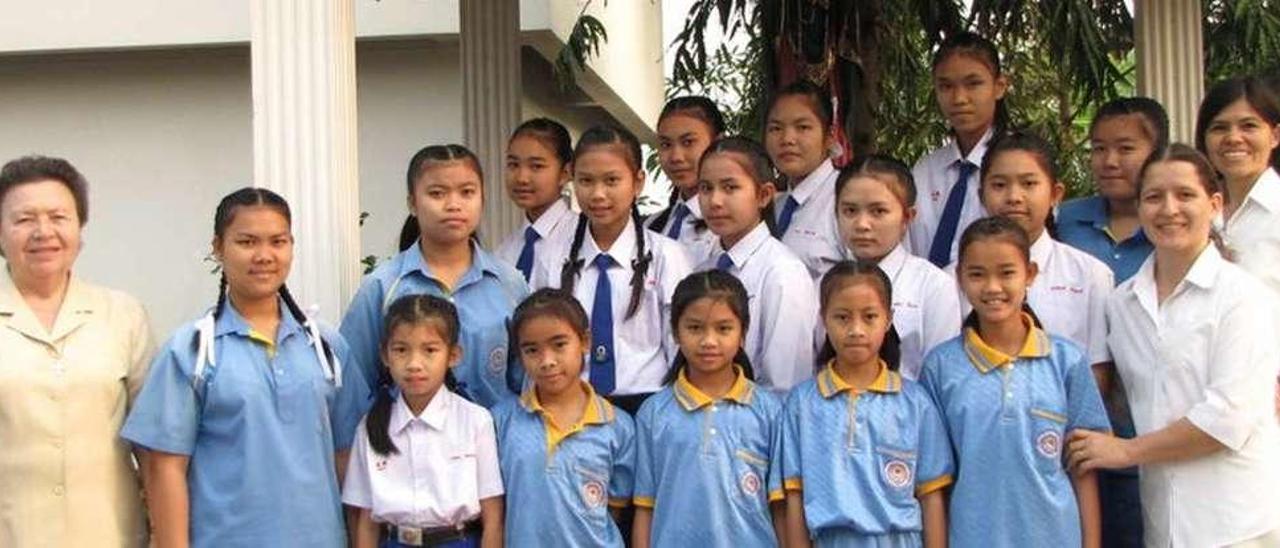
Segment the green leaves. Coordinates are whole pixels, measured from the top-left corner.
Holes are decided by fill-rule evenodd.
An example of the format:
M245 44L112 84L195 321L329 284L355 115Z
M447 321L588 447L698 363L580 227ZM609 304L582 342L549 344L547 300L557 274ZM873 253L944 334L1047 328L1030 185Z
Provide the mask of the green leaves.
M607 29L599 19L586 13L587 9L593 2L589 0L584 3L564 46L560 50L553 64L554 74L562 90L570 88L575 82L577 73L585 69L589 56L598 56L601 45L608 41Z

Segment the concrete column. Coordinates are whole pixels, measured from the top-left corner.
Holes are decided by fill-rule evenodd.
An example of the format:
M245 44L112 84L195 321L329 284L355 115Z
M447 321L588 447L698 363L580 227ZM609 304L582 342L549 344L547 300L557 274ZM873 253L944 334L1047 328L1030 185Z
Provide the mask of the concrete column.
M255 185L275 190L291 202L293 232L296 240L290 288L303 308L318 306L320 319L336 323L357 288L361 275L358 231L359 201L357 146L354 0L250 0L252 29L251 40Z
M1135 0L1135 34L1137 65L1137 93L1159 100L1169 112L1171 141L1190 143L1194 140L1195 116L1204 92L1204 57L1201 6L1199 0Z
M521 120L521 83L519 2L511 0L465 0L459 1L464 140L467 146L479 156L485 176L484 213L480 229L486 245L490 250L521 223L522 211L507 199L504 184L504 162L506 142L511 132Z

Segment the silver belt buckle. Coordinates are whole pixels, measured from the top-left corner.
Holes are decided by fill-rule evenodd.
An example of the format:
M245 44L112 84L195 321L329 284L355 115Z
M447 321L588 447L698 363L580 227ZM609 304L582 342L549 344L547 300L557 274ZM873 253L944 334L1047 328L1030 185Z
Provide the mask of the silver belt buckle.
M397 536L397 540L400 544L412 546L423 546L423 533L421 528L409 527L396 527Z

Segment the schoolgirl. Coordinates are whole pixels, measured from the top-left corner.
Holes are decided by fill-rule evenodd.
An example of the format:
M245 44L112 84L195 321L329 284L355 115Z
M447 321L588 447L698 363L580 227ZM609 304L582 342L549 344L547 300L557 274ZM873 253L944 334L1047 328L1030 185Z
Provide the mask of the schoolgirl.
M291 267L293 247L289 206L281 196L262 188L243 188L224 197L216 209L212 250L221 268L220 292L214 307L203 318L180 327L156 356L147 379L122 429L121 437L146 450L148 457L142 461L154 541L157 545L207 547L293 545L346 547L337 473L368 400L368 389L343 338L304 315L284 284Z
M917 213L908 231L908 250L941 268L956 260L956 237L973 221L986 215L978 196L979 169L992 136L1001 132L1009 124L1004 99L1009 83L1002 71L998 51L988 39L970 32L961 32L945 40L933 57L932 66L935 98L951 130L951 139L919 160L912 170L921 198L917 203Z
M749 323L747 291L735 277L720 270L696 272L680 282L673 300L672 328L679 342L680 352L667 376L664 389L644 403L637 416L637 451L634 502L637 507L631 545L637 548L676 546L722 547L777 546L783 542L783 507L780 492L769 493L771 456L775 454L777 420L782 406L777 397L753 383L751 364L741 345Z
M897 374L899 349L892 317L892 292L890 278L872 262L844 261L830 269L821 282L822 316L828 336L820 359L818 376L796 388L787 400L783 413L770 491L786 491L788 546L945 546L947 529L943 489L952 483L953 460L948 435L936 408L923 388Z
M1057 217L1057 236L1059 240L1088 253L1110 267L1118 284L1133 275L1152 250L1151 244L1141 229L1137 216L1137 173L1150 153L1168 146L1168 119L1164 108L1155 100L1143 97L1113 99L1099 109L1090 125L1090 168L1098 194L1067 201L1060 206Z
M747 289L749 314L752 319L743 346L755 369L757 383L767 389L782 392L812 376L813 337L817 316L817 297L809 272L802 261L770 233L774 193L773 170L765 151L759 144L745 137L727 137L714 142L703 155L699 174L699 199L708 224L718 238L715 252L697 270L716 268L736 275Z
M770 103L765 131L765 146L774 165L785 178L787 191L776 199L777 218L774 227L774 234L803 260L815 281L842 257L841 246L834 218L834 182L837 174L831 159L833 145L832 128L833 111L829 96L821 89L802 79L777 92Z
M634 478L635 428L632 418L612 405L580 377L590 342L586 313L571 293L546 287L535 292L517 308L512 320L513 344L532 383L518 400L505 401L493 410L499 439L499 456L506 489L507 513L506 532L515 544L531 546L624 546L624 536L614 518L630 503Z
M657 127L659 141L658 156L661 169L671 182L672 190L667 207L649 218L645 223L648 228L684 244L693 260L698 263L715 252L715 236L708 228L698 197L698 179L699 161L707 147L725 131L725 120L714 102L703 96L680 96L668 101L660 114Z
M395 300L385 313L378 391L374 405L358 429L344 483L343 502L357 509L351 537L353 548L398 548L413 546L500 548L503 544L503 482L499 469L493 420L488 411L456 393L456 381L451 373L465 352L458 344L460 327L456 308L443 298L427 295L406 295Z
M456 371L462 395L487 408L508 397L514 398L520 388L517 369L509 367L507 323L512 311L529 290L519 273L481 248L474 235L482 210L483 178L478 158L463 146L451 144L426 146L412 157L407 172L407 201L410 212L400 239L400 253L377 267L362 283L342 321L341 332L351 343L356 363L369 385L376 386L379 368L379 343L383 338L383 314L392 302L403 295L426 294L445 297L456 306L461 321L460 344L466 350Z
M661 380L675 354L674 341L662 327L668 324L671 296L677 282L691 270L691 262L684 248L672 239L644 229L635 203L645 181L638 139L621 127L600 126L584 131L575 148L574 191L583 211L568 245L542 259L534 270L533 285L538 288L553 286L572 292L590 313L591 339L587 376L595 391L630 413L635 411L646 396L661 388Z
M894 158L880 155L869 155L856 158L840 172L836 185L836 215L846 252L858 260L874 262L890 278L892 287L892 321L900 341L900 376L916 381L925 355L933 347L959 334L961 317L959 300L954 280L942 270L925 260L908 253L903 244L910 223L915 215L916 191L914 179L906 166Z
M1146 546L1280 546L1280 478L1275 465L1280 456L1280 433L1274 413L1272 390L1278 370L1274 314L1277 302L1260 281L1225 259L1214 239L1212 224L1223 204L1218 179L1208 161L1188 146L1176 144L1153 155L1140 173L1138 215L1156 250L1131 279L1120 285L1108 301L1109 341L1129 396L1138 437L1123 439L1077 431L1068 443L1069 464L1079 471L1139 466Z
M509 199L524 211L524 224L502 241L495 254L499 258L519 271L527 282L538 257L571 236L575 215L562 191L572 172L572 147L569 133L562 124L547 118L535 118L524 122L516 128L507 144L505 179Z
M1097 487L1092 472L1068 474L1062 463L1063 436L1082 429L1108 431L1108 421L1085 353L1066 338L1044 333L1026 302L1028 288L1037 277L1037 268L1031 257L1031 242L1023 227L1008 218L999 216L977 220L966 229L960 240L959 284L973 308L964 324L963 334L934 348L926 357L920 381L936 403L950 434L957 462L957 476L949 504L949 540L955 546L1098 546L1100 537Z

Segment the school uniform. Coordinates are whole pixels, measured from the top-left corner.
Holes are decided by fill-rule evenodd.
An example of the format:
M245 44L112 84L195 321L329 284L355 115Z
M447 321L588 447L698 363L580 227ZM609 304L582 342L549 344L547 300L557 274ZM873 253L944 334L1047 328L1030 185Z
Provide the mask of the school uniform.
M526 217L521 227L507 236L494 253L498 259L520 272L527 282L533 266L542 255L559 246L561 242L572 238L573 233L578 216L569 206L567 199L556 199L536 221L530 222Z
M348 505L369 510L374 522L406 529L409 536L415 536L427 531L461 527L481 519L480 500L504 495L504 486L499 468L493 419L487 410L442 387L416 417L401 396L392 404L387 431L398 452L380 456L370 445L366 422L361 422L350 456L342 499Z
M1140 226L1131 236L1119 241L1109 228L1107 199L1097 195L1070 200L1059 206L1056 218L1057 239L1087 253L1107 265L1113 273L1116 283L1123 282L1132 276L1154 249Z
M692 271L690 258L680 243L648 230L642 230L646 252L653 255L644 278L640 301L634 315L628 319L626 315L631 296L631 281L638 248L635 226L632 219L608 250L601 250L587 230L577 257L584 263L571 290L589 315L593 342L582 374L602 396L611 397L649 394L661 389L663 379L678 350L670 328L671 299L677 284ZM564 262L571 256L570 242L540 262L535 269L533 280L535 287L559 287ZM610 290L596 298L603 273ZM605 323L604 310L612 311Z
M917 380L925 356L930 349L960 334L962 297L957 293L955 279L926 260L910 254L902 245L898 245L877 264L891 280L893 324L900 338L901 355L899 372L905 379Z
M200 356L200 321L181 326L154 359L147 379L120 433L122 438L149 450L190 457L187 473L191 546L196 547L250 546L347 546L334 462L335 452L348 449L370 396L344 338L328 329L319 331L333 352L329 367L323 366L304 326L298 324L281 302L281 318L274 340L254 330L227 301L213 323L209 343L213 357Z
M635 426L632 418L616 408L584 382L588 400L583 415L576 424L560 426L541 405L531 385L519 399L504 402L493 410L498 439L499 460L506 489L506 523L504 533L512 545L545 546L594 546L621 547L631 531L620 531L608 509L626 507L631 499L634 480Z
M815 280L820 279L823 274L843 258L843 245L839 234L835 213L835 182L839 172L827 158L812 172L775 199L774 209L777 215L777 227L782 236L778 238L802 260Z
M779 451L772 462L770 493L802 491L806 526L816 546L921 546L923 512L917 498L952 485L953 460L945 426L925 389L893 372L882 362L875 380L861 392L844 381L829 363L815 378L795 388L787 400L781 420Z
M721 269L734 275L743 283L748 295L749 324L743 347L753 367L757 384L769 390L784 392L812 376L814 357L812 338L819 316L817 291L805 265L794 253L770 234L766 223L760 222L728 251L719 250L714 257L700 265L697 270Z
M660 225L655 221L659 220L656 215L646 220L645 227L675 240L683 245L694 262L699 262L714 254L718 249L717 238L707 225L702 212L697 193L691 197L677 202Z
M1079 510L1069 474L1064 468L1062 450L1066 438L1073 429L1109 430L1106 414L1091 371L1089 358L1074 343L1031 326L1031 318L1024 314L1023 323L1029 327L1027 338L1016 356L1008 356L984 343L973 328L965 328L963 334L935 348L926 358L920 382L936 403L949 432L957 460L957 478L950 497L949 542L957 546L1021 547L1026 546L1081 546Z
M1272 400L1280 352L1272 313L1279 306L1260 281L1226 261L1211 244L1202 251L1183 279L1163 302L1158 302L1154 274L1154 256L1148 259L1133 278L1119 286L1108 302L1109 340L1128 393L1138 434L1155 432L1183 418L1224 446L1222 450L1197 458L1141 466L1140 482L1147 547L1220 546L1243 542L1280 530L1280 436Z
M419 245L413 246L380 265L365 278L342 320L341 331L351 345L355 359L352 365L360 370L369 386L377 386L381 364L380 350L385 312L397 298L407 295L426 294L445 298L456 306L460 322L459 344L463 350L461 361L452 371L470 400L487 408L506 398L514 398L520 389L521 377L514 356L508 356L508 340L507 323L514 309L528 294L528 288L520 274L495 258L476 244L472 244L472 263L453 288L448 288L436 278L424 258Z
M940 148L935 149L916 163L912 170L919 197L916 202L917 213L909 226L905 243L909 252L926 259L940 268L956 260L958 240L966 227L974 221L988 215L978 196L981 178L980 167L994 132L990 128L967 155L962 155L957 141L952 139ZM948 205L951 205L951 213L947 215Z
M1229 219L1217 221L1226 243L1234 253L1234 260L1236 264L1259 279L1280 296L1280 177L1274 168L1268 168L1256 181L1238 208Z
M713 399L694 387L681 372L675 382L646 401L637 415L637 451L634 505L652 510L651 546L684 546L737 548L779 545L768 504L781 500L781 493L768 494L770 457L773 453L781 402L770 391L760 389L739 371L734 384L722 399Z

